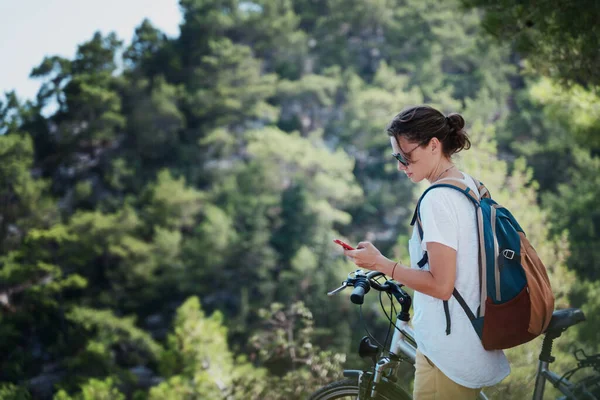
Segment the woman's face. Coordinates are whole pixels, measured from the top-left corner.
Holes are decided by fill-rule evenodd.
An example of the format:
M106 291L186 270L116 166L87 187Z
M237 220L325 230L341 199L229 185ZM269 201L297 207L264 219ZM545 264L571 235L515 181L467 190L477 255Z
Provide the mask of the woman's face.
M432 168L433 159L433 155L430 149L429 150L431 142L427 145L421 147L418 142L409 142L405 137L400 137L397 142L396 137L390 137L390 140L394 153L402 155L404 159L408 161L408 165L406 166L399 161L397 161L397 166L398 170L405 173L412 182L417 183L428 177Z

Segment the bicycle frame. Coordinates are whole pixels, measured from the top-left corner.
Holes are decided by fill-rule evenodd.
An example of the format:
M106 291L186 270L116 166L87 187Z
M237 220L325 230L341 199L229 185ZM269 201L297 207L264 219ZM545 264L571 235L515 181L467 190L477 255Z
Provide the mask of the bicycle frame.
M402 354L406 356L410 362L414 365L416 358L416 347L411 344L407 339L407 336L414 344L414 332L408 323L408 322L397 319L390 347L390 352L398 356Z
M579 364L578 367L561 376L560 376L549 369L549 364L553 361L553 357L549 356L551 361L546 360L548 359L539 360L534 391L532 398L532 400L543 400L545 389L545 385L548 380L555 388L570 399L582 398L583 399L595 399L599 398L591 392L590 393L586 387L580 387L581 382L574 383L567 378L567 376L571 376L577 371L587 366ZM544 342L549 341L551 342L558 337L551 338L545 337ZM591 374L588 378L595 378Z
M558 390L567 396L571 397L575 397L571 390L574 385L566 379L562 379L559 375L549 370L549 362L545 361L539 361L537 370L535 387L532 400L543 400L546 381L548 381L554 385Z
M568 379L577 371L582 368L593 365L593 363L589 365L582 364L583 360L587 362L588 358L582 350L583 358L579 360L575 352L575 357L579 362L578 367L560 376L549 369L549 365L555 360L552 354L553 343L568 327L585 319L580 310L574 309L580 313L579 320L575 319L562 324L560 328L561 316L570 314L562 314L560 317L558 313L568 312L571 310L561 310L554 313L553 316L554 319L556 314L556 325L553 330L549 329L545 334L539 358L535 384L532 400L543 400L546 382L548 381L563 394L570 398L577 398L578 393L583 389L577 384L572 382ZM582 393L588 398L596 398L593 394L587 391L584 386ZM577 315L574 311L573 316Z
M394 332L392 338L389 351L391 357L381 357L376 364L375 369L373 382L376 384L380 382L384 374L388 369L397 367L398 361L392 360L392 358L399 358L400 360L407 361L414 365L415 364L417 348L412 343L416 343L414 339L414 331L407 321L396 319ZM487 396L481 391L478 397L479 400L488 400ZM370 395L375 396L374 390Z

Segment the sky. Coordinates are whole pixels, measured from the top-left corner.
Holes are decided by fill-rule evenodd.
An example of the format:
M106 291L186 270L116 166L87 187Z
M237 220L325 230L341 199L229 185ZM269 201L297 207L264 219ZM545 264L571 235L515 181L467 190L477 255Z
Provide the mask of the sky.
M130 43L136 27L147 17L154 25L169 36L174 37L179 36L179 26L182 17L177 0L0 0L0 99L6 91L15 90L21 100L34 99L42 82L28 77L33 68L40 64L45 56L59 55L70 59L74 58L78 45L92 38L94 32L99 31L105 34L114 31L126 45Z

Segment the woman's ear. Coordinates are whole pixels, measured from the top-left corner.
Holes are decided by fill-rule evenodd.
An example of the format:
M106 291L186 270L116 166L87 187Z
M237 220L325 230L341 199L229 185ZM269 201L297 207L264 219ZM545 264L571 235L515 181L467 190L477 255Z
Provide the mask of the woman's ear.
M434 137L430 140L429 145L431 147L431 151L434 155L436 151L436 150L440 148L440 141L435 137Z

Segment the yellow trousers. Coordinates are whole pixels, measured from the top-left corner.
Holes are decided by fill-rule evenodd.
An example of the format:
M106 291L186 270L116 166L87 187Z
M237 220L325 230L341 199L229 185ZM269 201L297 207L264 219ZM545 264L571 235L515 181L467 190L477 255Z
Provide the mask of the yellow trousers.
M482 388L476 389L468 388L454 382L445 375L426 357L419 351L417 351L415 367L416 368L415 375L413 395L413 400L475 400L480 392Z

